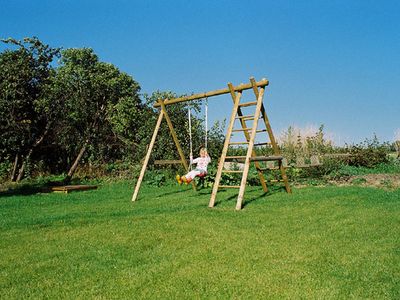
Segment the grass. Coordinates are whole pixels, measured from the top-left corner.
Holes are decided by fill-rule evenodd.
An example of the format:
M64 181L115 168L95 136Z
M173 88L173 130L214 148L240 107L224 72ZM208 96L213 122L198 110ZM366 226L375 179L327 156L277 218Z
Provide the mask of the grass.
M136 203L130 203L132 186L125 182L104 185L98 190L68 194L31 194L17 195L9 192L0 196L0 296L5 299L44 298L229 298L315 298L333 299L344 298L400 299L400 190L390 191L358 187L336 187L295 189L293 195L277 192L265 196L256 188L250 188L246 194L246 205L241 212L234 211L235 191L220 192L217 197L217 206L213 209L207 209L210 190L206 189L196 193L189 188L171 187L157 188L143 187Z

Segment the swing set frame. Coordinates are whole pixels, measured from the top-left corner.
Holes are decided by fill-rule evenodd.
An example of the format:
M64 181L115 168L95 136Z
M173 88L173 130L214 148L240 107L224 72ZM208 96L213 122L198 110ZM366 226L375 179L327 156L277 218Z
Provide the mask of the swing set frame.
M160 112L157 120L149 146L145 156L139 177L136 184L134 192L132 197L132 201L136 201L138 197L139 192L151 155L162 121L165 118L171 135L178 151L180 157L180 161L174 161L174 163L180 162L187 172L190 169L186 159L176 133L170 117L167 111L166 107L177 103L193 101L201 99L206 99L225 94L231 94L234 103L234 107L236 106L234 94L237 93L241 94L245 90L253 89L254 90L260 88L264 90L269 83L268 79L263 79L257 82L252 78L250 78L250 83L234 86L230 83L228 83L228 87L224 89L215 90L203 93L200 93L188 96L170 99L160 99L152 106L155 108L160 108ZM192 183L193 189L196 190L196 186L193 180ZM265 183L263 185L264 190L266 190ZM277 145L273 139L273 144ZM228 131L229 135L232 133Z

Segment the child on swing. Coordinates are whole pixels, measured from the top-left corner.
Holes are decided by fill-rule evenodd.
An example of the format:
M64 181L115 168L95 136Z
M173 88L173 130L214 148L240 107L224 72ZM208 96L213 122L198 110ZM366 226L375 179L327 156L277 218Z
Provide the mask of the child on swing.
M176 176L177 182L181 185L183 181L186 184L190 183L196 176L205 176L207 173L207 166L211 161L211 159L207 152L206 148L201 148L200 151L200 157L197 158L193 160L193 158L191 155L190 159L190 164L195 163L197 164L196 168L185 175L183 176L178 175Z

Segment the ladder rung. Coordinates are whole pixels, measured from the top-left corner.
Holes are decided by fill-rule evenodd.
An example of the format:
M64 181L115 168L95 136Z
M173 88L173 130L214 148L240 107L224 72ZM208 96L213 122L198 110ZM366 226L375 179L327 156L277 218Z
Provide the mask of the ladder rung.
M240 116L242 117L238 117L235 119L240 119L244 121L250 120L254 120L254 116Z
M256 157L252 157L251 156L250 161L278 161L283 160L283 157L281 156L260 156Z
M235 186L223 185L219 185L218 188L240 188L240 186Z
M255 116L253 115L247 115L243 116L238 116L234 119L254 119Z
M269 180L267 181L271 183L280 182L284 182L284 180L282 179L278 180Z
M271 145L271 143L269 142L265 142L261 143L255 143L254 146L260 146L267 145Z
M222 170L223 173L243 173L243 170Z
M266 171L275 170L279 170L279 167L273 167L271 168L258 168L257 171Z
M252 130L252 128L243 128L241 129L235 129L231 131L233 132L239 132ZM256 130L256 133L264 132L268 132L267 131L266 129L262 129L260 130Z
M231 142L228 144L233 145L248 144L250 143L248 142Z
M247 131L252 130L252 128L244 128L240 129L236 129L232 130L232 132L236 132Z
M257 101L252 101L254 102L247 102L239 104L239 107L243 107L252 106L257 104Z
M245 156L227 156L226 155L225 160L230 159L244 159L247 157Z

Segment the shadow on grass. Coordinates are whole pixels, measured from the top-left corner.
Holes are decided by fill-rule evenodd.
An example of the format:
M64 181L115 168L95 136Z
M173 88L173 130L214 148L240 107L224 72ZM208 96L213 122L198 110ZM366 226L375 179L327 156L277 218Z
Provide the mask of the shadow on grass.
M0 187L0 197L7 197L21 195L33 195L39 193L52 193L52 187L61 186L66 185L64 181L46 181L44 182L34 182L12 183L8 184ZM78 185L82 183L78 180L73 180L75 181L68 183L72 185Z
M39 184L35 183L37 184L14 184L7 187L3 190L3 188L0 192L0 197L6 197L18 195L31 195L36 194L41 192L47 188L50 192L50 187L47 187L47 184Z
M180 189L182 190L177 190L166 193L162 193L155 196L155 198L157 198L164 197L164 196L177 194L189 191L192 189Z
M269 186L269 188L268 192L261 192L263 193L257 196L253 196L252 198L248 197L247 196L247 200L245 196L243 203L242 204L242 209L251 203L267 196L270 196L275 194L284 192L286 193L285 187L277 186ZM256 193L260 192L255 190L256 191L250 191L248 194Z

